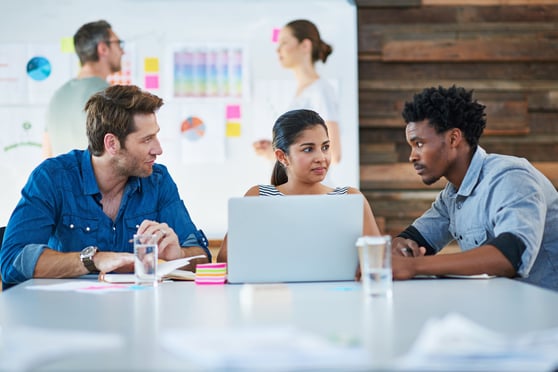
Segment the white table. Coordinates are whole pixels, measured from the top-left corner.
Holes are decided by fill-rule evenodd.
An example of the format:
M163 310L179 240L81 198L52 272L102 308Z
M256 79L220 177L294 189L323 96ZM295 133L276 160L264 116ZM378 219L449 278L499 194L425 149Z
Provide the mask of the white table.
M511 336L558 326L558 293L513 280L499 278L486 280L474 279L418 279L394 283L392 299L367 299L362 295L360 283L351 282L286 284L282 287L253 291L253 297L246 298L246 289L243 285L200 286L190 282L167 282L154 289L93 294L70 291L56 292L26 289L30 285L63 283L63 280L31 280L0 294L0 325L5 333L23 327L37 327L52 330L64 330L113 333L124 339L124 346L113 350L74 353L31 367L38 370L171 370L199 369L189 361L160 348L158 342L150 342L173 328L180 329L236 330L245 327L289 327L351 344L364 345L369 351L371 367L378 366L384 369L408 351L427 320L456 312L485 327ZM30 345L24 342L20 347L25 349ZM377 343L379 335L386 342Z

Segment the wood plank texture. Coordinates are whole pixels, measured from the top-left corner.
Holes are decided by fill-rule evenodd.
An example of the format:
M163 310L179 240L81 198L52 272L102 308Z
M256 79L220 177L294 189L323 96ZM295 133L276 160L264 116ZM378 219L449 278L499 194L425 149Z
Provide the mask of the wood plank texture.
M549 35L544 38L532 36L521 39L504 37L488 37L481 39L464 40L460 39L422 40L395 40L385 42L382 48L382 60L386 62L396 61L401 62L426 62L446 61L463 62L516 61L527 62L531 61L554 62L558 61L558 44L556 40L558 33Z
M420 79L404 81L400 80L395 80L391 77L381 80L359 80L359 89L364 90L406 91L419 92L425 87L440 86L448 86L455 85L462 86L478 91L524 92L535 91L545 92L552 91L558 91L558 80L546 80L540 81L530 80L526 81L506 80L473 80L457 79L453 80L447 79L442 80L438 79Z
M370 189L375 190L423 190L435 188L442 189L445 185L447 181L441 180L430 186L424 185L414 169L410 163L396 163L394 164L360 165L360 173L361 187L366 190Z
M383 7L387 6L392 7L402 7L417 6L421 5L422 0L356 0L357 7Z
M410 163L394 163L396 164L364 165L360 167L361 184L363 189L384 190L440 190L446 185L447 181L442 179L432 185L424 185L414 169ZM533 162L532 164L552 182L555 187L558 187L558 161L556 162Z
M536 5L547 4L552 5L556 3L556 0L422 0L422 5L429 6L453 6L478 5L491 6L496 5L500 6L513 5Z
M359 54L359 79L364 81L371 80L397 79L401 81L430 79L449 80L455 79L462 80L508 80L512 77L516 81L548 80L555 80L558 75L558 63L535 62L523 63L515 63L492 61L488 63L473 62L463 63L457 63L444 61L433 63L415 61L411 63L396 62L384 63L378 59L374 61L362 58L366 54Z
M412 99L414 94L428 87L458 85L474 91L474 97L486 106L487 126L479 144L489 152L526 157L558 188L558 1L534 0L450 0L395 1L357 0L359 64L359 126L361 190L370 202L375 214L382 222L384 233L397 234L427 209L445 183L443 179L431 186L425 186L408 161L410 149L405 139L405 124L401 116L404 103Z

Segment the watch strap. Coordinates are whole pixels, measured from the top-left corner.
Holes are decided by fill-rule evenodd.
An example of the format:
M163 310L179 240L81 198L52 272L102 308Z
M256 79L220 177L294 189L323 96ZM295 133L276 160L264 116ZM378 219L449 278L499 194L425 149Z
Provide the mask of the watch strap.
M99 272L93 260L94 255L98 252L98 248L97 248L93 246L87 248L83 250L93 248L93 253L89 253L84 255L83 252L80 255L80 259L83 264L90 273Z
M92 261L92 257L84 257L82 260L83 263L87 270L91 273L95 272L99 272L99 271L96 267L93 260Z

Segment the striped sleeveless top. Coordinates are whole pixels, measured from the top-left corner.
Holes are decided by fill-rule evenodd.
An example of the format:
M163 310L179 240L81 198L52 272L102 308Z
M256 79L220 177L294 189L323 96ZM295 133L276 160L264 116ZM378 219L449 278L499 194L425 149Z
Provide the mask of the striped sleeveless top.
M281 193L275 186L271 185L259 185L259 196L285 196L285 194ZM328 195L340 195L347 194L349 187L347 186L345 187L337 187L333 190L330 192L326 194Z

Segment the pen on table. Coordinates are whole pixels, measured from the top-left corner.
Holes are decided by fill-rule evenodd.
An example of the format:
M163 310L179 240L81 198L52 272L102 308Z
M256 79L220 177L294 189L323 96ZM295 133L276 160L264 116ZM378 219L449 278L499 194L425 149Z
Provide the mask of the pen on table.
M414 253L412 249L409 247L403 247L405 248L401 248L400 250L403 255L403 256L407 256L414 257Z

